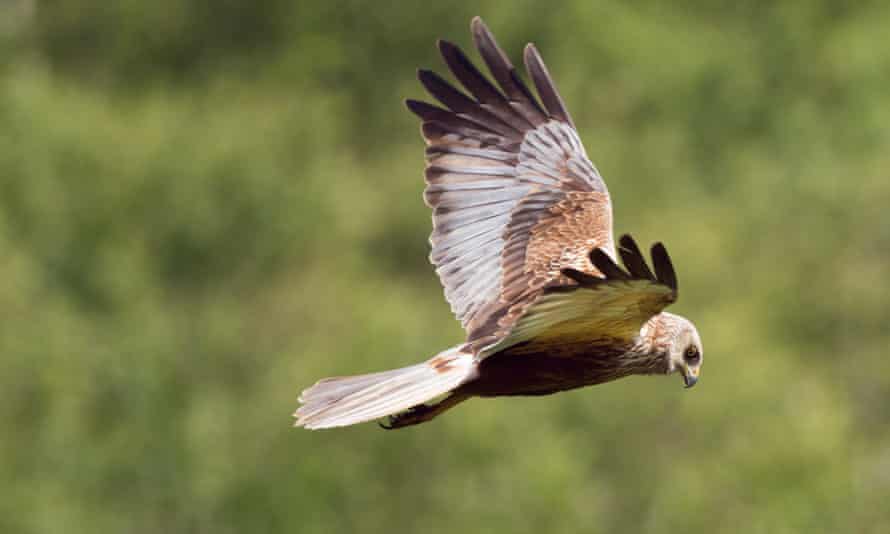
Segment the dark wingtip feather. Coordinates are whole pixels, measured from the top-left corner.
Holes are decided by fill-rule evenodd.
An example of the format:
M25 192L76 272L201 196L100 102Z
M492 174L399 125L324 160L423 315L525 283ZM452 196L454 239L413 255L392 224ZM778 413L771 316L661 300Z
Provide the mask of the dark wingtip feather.
M451 72L460 82L467 91L478 101L480 108L493 115L496 123L503 123L508 129L496 128L520 141L522 139L521 133L534 126L524 119L511 108L506 98L479 70L457 45L447 41L439 40L438 45L441 54Z
M519 110L527 121L536 126L547 121L547 114L534 97L532 93L519 77L510 59L498 44L492 33L479 17L475 17L471 23L471 29L476 47L501 90L510 100L519 106Z
M458 46L448 41L439 40L437 44L442 56L452 73L463 85L480 103L493 104L507 107L506 98L492 85Z
M601 248L596 248L591 251L590 256L591 263L608 279L613 280L629 280L630 276L617 265L608 254L606 254Z
M444 82L434 71L428 69L418 68L417 71L417 77L419 81L423 84L439 82L439 81Z
M460 48L455 44L449 41L442 39L437 39L436 44L441 54L445 57L449 54L456 51L460 51Z
M669 256L664 246L660 243L656 243L651 250L652 260L655 271L654 275L646 263L646 260L633 238L628 235L624 235L620 238L618 251L627 271L623 270L602 248L595 248L590 253L590 260L593 266L602 274L602 278L569 268L561 269L561 273L575 281L582 287L593 288L614 281L647 280L654 283L666 286L673 291L673 296L669 298L670 303L675 300L678 286L675 272ZM553 291L568 290L572 288L564 286L548 288Z
M626 234L620 238L619 243L618 252L625 266L632 276L642 279L657 280L646 263L646 260L634 239L630 235Z
M452 64L453 60L459 56L463 55L459 47L455 44L449 41L442 39L437 39L436 44L440 54L449 66L453 73L455 69Z
M637 246L636 242L630 234L623 234L619 239L619 245L626 248L635 250L639 250L638 246Z
M574 124L550 74L534 43L530 43L525 46L523 57L528 72L546 109L551 116L568 124L574 128Z
M653 263L658 281L669 287L676 292L678 289L677 277L669 255L663 244L659 242L652 246L651 253Z
M440 137L448 132L457 133L461 135L477 136L486 142L492 143L499 143L499 138L491 136L497 134L482 125L462 118L449 110L421 101L410 99L406 99L405 104L408 109L423 120L425 125L438 124L437 128L422 131L427 139Z
M418 69L418 78L426 90L441 103L453 111L459 113L471 111L476 107L475 102L466 95L454 87L440 76L431 70L423 69Z
M447 110L422 101L411 99L406 99L404 103L408 110L424 120L434 120L438 114L445 113L449 113Z
M519 135L516 130L482 107L468 95L459 90L433 71L422 69L418 69L418 78L428 93L443 105L455 113L470 119L482 128L515 141Z
M603 279L602 279L572 268L564 268L560 270L563 275L573 280L582 286L587 287L593 286L604 281Z
M477 16L471 20L471 32L478 49L482 44L488 49L490 49L501 52L502 59L504 64L512 69L512 64L507 56L501 51L488 27L484 22L481 17Z

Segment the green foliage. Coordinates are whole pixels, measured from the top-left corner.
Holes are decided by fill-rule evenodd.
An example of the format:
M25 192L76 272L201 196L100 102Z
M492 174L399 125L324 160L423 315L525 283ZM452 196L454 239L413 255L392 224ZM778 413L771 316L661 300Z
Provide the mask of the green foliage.
M551 9L530 2L390 5L365 1L296 2L116 2L11 0L0 7L0 172L0 429L0 532L530 532L882 532L890 521L885 502L890 498L890 291L890 180L890 51L885 42L890 10L884 3L784 2L568 2ZM429 425L387 434L370 425L317 434L289 428L298 391L322 376L378 370L414 363L462 339L426 258L429 215L421 200L422 142L401 98L422 96L413 74L417 66L442 68L432 43L440 36L468 46L468 22L481 13L516 60L526 39L537 42L614 197L617 232L632 232L641 242L666 241L680 273L681 299L675 310L695 320L702 334L707 358L699 387L684 392L679 379L637 378L548 398L471 401Z

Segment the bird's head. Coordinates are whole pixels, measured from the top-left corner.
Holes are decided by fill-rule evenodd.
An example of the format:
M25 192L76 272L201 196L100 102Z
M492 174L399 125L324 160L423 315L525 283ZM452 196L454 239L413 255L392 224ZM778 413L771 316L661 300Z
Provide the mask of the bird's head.
M670 329L673 333L668 350L668 373L679 372L683 377L684 383L687 388L694 386L698 380L703 360L703 350L700 338L696 328L689 320L679 316L665 313L672 325Z

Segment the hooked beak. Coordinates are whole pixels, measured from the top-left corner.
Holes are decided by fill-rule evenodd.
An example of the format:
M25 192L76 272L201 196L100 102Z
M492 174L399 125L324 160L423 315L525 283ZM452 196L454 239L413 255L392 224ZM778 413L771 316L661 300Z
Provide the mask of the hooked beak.
M683 371L683 376L686 389L693 387L697 383L699 375L699 368L685 368Z

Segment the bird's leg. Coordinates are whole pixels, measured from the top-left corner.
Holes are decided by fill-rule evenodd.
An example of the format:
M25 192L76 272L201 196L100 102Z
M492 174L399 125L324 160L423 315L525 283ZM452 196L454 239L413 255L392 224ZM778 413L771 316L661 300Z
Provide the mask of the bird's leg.
M422 423L430 420L461 402L469 397L469 395L455 392L436 404L431 405L425 404L421 404L413 407L403 412L389 416L386 423L379 423L379 426L387 430L397 429Z

